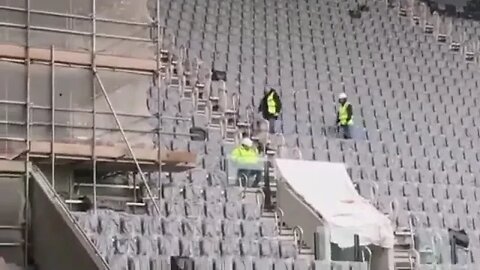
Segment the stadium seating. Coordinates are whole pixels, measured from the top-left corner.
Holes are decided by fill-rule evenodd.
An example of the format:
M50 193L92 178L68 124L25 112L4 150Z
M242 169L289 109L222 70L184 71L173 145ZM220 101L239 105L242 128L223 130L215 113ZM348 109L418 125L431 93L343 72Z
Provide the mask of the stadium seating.
M325 263L313 261L311 255L301 254L296 242L281 229L273 218L262 214L261 204L244 199L244 189L236 186L227 186L211 185L211 180L203 183L204 179L196 179L184 177L182 182L178 177L173 183L162 179L162 198L158 202L160 209L160 216L150 206L148 214L134 214L126 212L117 212L105 209L91 210L87 212L73 212L74 216L102 255L113 269L140 269L144 270L155 269L170 269L170 256L185 256L194 258L196 269L312 269L314 264L316 269L359 269L366 269L366 263L340 262ZM206 175L196 174L202 178Z
M348 10L358 7L356 1L310 0L288 1L220 1L162 0L164 21L168 31L177 37L177 43L185 46L215 68L227 71L227 88L230 94L239 94L239 109L257 105L267 84L280 90L283 104L282 131L287 146L300 148L303 158L345 163L350 167L353 180L358 183L361 194L372 200L382 211L389 214L397 228L408 228L411 222L416 229L418 250L433 250L436 263L447 265L451 262L448 254L449 246L447 229L465 229L471 241L470 253L460 263L470 263L480 255L479 237L480 227L479 213L480 185L476 178L480 173L478 167L479 155L476 146L479 141L478 119L478 62L466 60L465 53L480 31L479 22L460 19L452 19L452 29L446 43L438 43L435 34L424 33L423 25L427 22L432 23L432 17L420 18L420 25L415 25L411 17L400 17L399 12L400 1L388 8L384 1L366 1L371 11L362 13L360 20L348 17ZM324 137L324 128L334 123L336 95L346 91L354 108L355 124L367 130L367 141L348 141ZM216 163L208 154L220 150L220 145L205 150L205 168ZM459 42L463 45L461 52L451 52L450 42Z

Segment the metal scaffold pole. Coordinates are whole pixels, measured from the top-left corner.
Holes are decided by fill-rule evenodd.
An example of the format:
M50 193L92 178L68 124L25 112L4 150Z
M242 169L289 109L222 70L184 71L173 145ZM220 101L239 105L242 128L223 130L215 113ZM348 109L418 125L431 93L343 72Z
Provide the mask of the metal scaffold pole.
M101 79L96 71L97 70L93 70L95 76L99 84L101 90L108 105L114 116L117 125L122 135L122 137L136 166L137 170L141 177L143 183L146 189L147 193L151 200L158 215L160 215L160 209L154 197L150 188L143 172L138 162L138 160L128 139L121 123L110 99Z
M96 82L95 78L96 66L96 8L96 0L92 0L92 37L91 44L92 46L91 50L92 72L92 101L93 117L92 121L93 125L92 134L92 163L93 197L93 204L95 216L97 213L97 166L96 149L97 127L96 128L97 122L96 123L97 108L95 99L96 97Z
M155 19L156 25L157 34L156 43L156 67L157 101L158 119L157 126L157 137L158 159L158 165L159 163L158 169L157 190L157 196L160 201L161 190L160 183L161 183L162 171L161 148L162 148L161 141L162 143L161 124L161 112L160 114L161 98L160 100L161 92L160 90L161 82L160 70L161 66L160 52L161 48L160 45L161 39L160 16L160 0L156 0L156 21Z
M51 168L52 186L55 191L55 126L55 72L55 54L54 47L52 44L51 49L51 143Z
M30 220L29 185L30 173L29 169L30 155L30 143L31 135L30 124L31 120L30 109L31 102L30 97L30 78L31 72L30 68L31 64L30 57L30 48L31 44L30 35L31 15L30 13L31 5L30 0L26 0L27 15L26 18L26 155L25 196L26 201L25 206L24 243L24 266L28 268L28 260L29 232Z

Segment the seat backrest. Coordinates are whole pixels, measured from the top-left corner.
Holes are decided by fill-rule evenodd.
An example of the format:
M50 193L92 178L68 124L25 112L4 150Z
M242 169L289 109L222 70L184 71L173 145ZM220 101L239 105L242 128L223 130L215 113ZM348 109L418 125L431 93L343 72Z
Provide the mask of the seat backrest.
M313 270L331 270L331 263L328 261L314 261L313 264Z

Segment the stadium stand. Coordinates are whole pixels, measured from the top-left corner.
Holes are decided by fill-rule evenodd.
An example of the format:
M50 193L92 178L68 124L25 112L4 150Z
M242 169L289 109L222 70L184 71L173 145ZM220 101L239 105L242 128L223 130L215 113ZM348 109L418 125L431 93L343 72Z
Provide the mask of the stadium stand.
M287 146L299 148L303 158L345 163L350 167L353 180L358 184L361 194L375 202L381 210L388 214L399 229L413 226L420 257L432 255L436 264L451 264L448 229L465 229L471 241L471 247L465 256L459 256L458 261L461 265L475 262L478 255L477 180L478 171L474 165L479 160L475 146L479 137L474 113L477 109L478 59L469 57L469 52L475 51L479 26L477 21L447 18L431 15L424 4L406 1L367 1L370 11L363 13L361 19L350 19L347 11L358 7L355 1L187 1L161 1L168 7L163 14L167 29L177 36L177 42L187 46L216 68L227 71L227 90L238 93L240 109L255 105L260 98L265 85L277 85L281 92L284 109L282 117L282 132ZM366 127L368 141L345 141L323 137L323 129L334 121L335 97L339 92L346 92L354 106L357 125ZM447 35L446 43L438 42L437 37L443 33ZM452 52L452 45L462 44L461 52ZM428 26L432 26L436 29L429 34ZM408 11L408 16L401 16L404 9Z
M102 209L71 212L110 269L171 269L171 256L192 257L196 269L286 269L345 270L370 269L367 261L314 261L313 247L305 246L302 233L295 229L295 221L285 224L281 215L295 216L295 212L272 212L264 208L263 188L246 188L231 183L227 158L236 143L244 133L267 137L273 149L268 156L345 163L358 192L389 217L396 229L395 269L479 269L480 244L479 193L476 145L480 136L476 119L478 78L478 22L431 15L425 5L415 1L367 1L368 11L362 12L360 18L350 18L349 11L358 8L358 1L310 0L286 1L234 0L162 0L161 17L166 27L166 39L162 42L163 84L151 87L145 98L152 126L161 125L163 132L173 134L161 138L160 147L173 151L186 149L197 154L197 169L186 172L148 173L149 186L161 185L152 198L136 175L106 175L104 185L106 202L98 202ZM269 137L249 128L254 125L255 110L266 86L278 88L282 100L281 133ZM334 123L336 95L346 92L354 108L354 123L366 131L366 140L344 140L326 136L325 128ZM120 189L133 190L135 207L112 206L111 195ZM209 136L206 140L188 140L177 134L189 134L193 127L206 127ZM79 196L90 196L92 185L79 180L74 184ZM213 70L226 71L226 80L211 81ZM468 236L468 248L461 248L463 232ZM70 208L85 202L70 200ZM459 238L451 242L453 233ZM274 194L276 179L272 178Z

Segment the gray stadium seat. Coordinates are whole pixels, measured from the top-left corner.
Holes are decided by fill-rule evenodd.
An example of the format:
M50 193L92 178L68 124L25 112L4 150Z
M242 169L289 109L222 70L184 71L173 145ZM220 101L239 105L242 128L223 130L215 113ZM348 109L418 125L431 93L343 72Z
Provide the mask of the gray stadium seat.
M239 95L241 111L248 105L257 106L267 82L278 84L284 107L280 123L287 146L299 148L306 159L326 160L343 162L352 167L352 178L357 181L361 195L377 203L382 212L388 212L400 227L407 227L411 216L415 217L414 224L421 233L423 228L442 229L444 244L438 246L441 260L449 269L448 246L444 234L446 228L464 228L478 233L480 229L478 178L480 171L476 165L480 159L476 147L479 141L478 98L475 90L480 85L477 67L466 62L462 53L451 53L447 44L437 43L419 27L411 25L411 20L399 19L397 10L387 9L382 1L368 1L371 12L362 13L362 18L352 22L345 11L357 6L356 1L296 1L292 4L276 1L189 1L160 0L168 11L163 13L166 29L172 33L205 63L200 71L199 82L210 84L205 75L213 67L227 71L228 92ZM282 269L283 258L296 257L290 247L278 243L276 225L263 221L258 205L240 202L240 189L228 185L219 165L221 159L230 153L231 148L223 144L222 131L210 128L207 142L185 142L177 138L166 138L164 144L174 148L186 146L199 155L199 164L204 168L170 179L162 178L162 220L145 216L140 219L117 215L101 210L98 216L75 214L80 225L90 234L99 233L108 244L100 244L103 254L111 252L109 237L142 235L140 253L146 255L156 250L144 239L151 235L160 236L157 249L160 254L180 254L180 243L187 237L205 237L200 243L203 256L238 255L239 249L253 256L251 242L258 241L260 254L268 258L253 258L253 269ZM323 129L334 122L336 95L346 91L354 107L355 126L367 128L368 140L352 142L324 136ZM196 126L208 126L208 116L194 112L193 104L167 85L161 94L163 111L167 114L191 115ZM454 34L466 32L471 37L478 35L479 23L454 18ZM333 269L356 269L360 267L346 262L333 262ZM153 112L159 111L155 104L159 97L151 93L149 103ZM315 262L314 269L331 269L329 263ZM225 268L250 269L234 263ZM186 130L186 126L172 126L171 130ZM304 268L293 262L293 269ZM224 239L233 239L234 243L226 243ZM391 212L391 201L397 207ZM207 248L216 245L219 250ZM428 237L420 233L419 238Z
M109 258L108 261L109 265L111 269L120 270L129 270L129 263L128 256L126 255L122 254L120 255L116 255Z
M151 270L167 270L171 269L170 261L170 257L164 256L155 256L151 257Z

